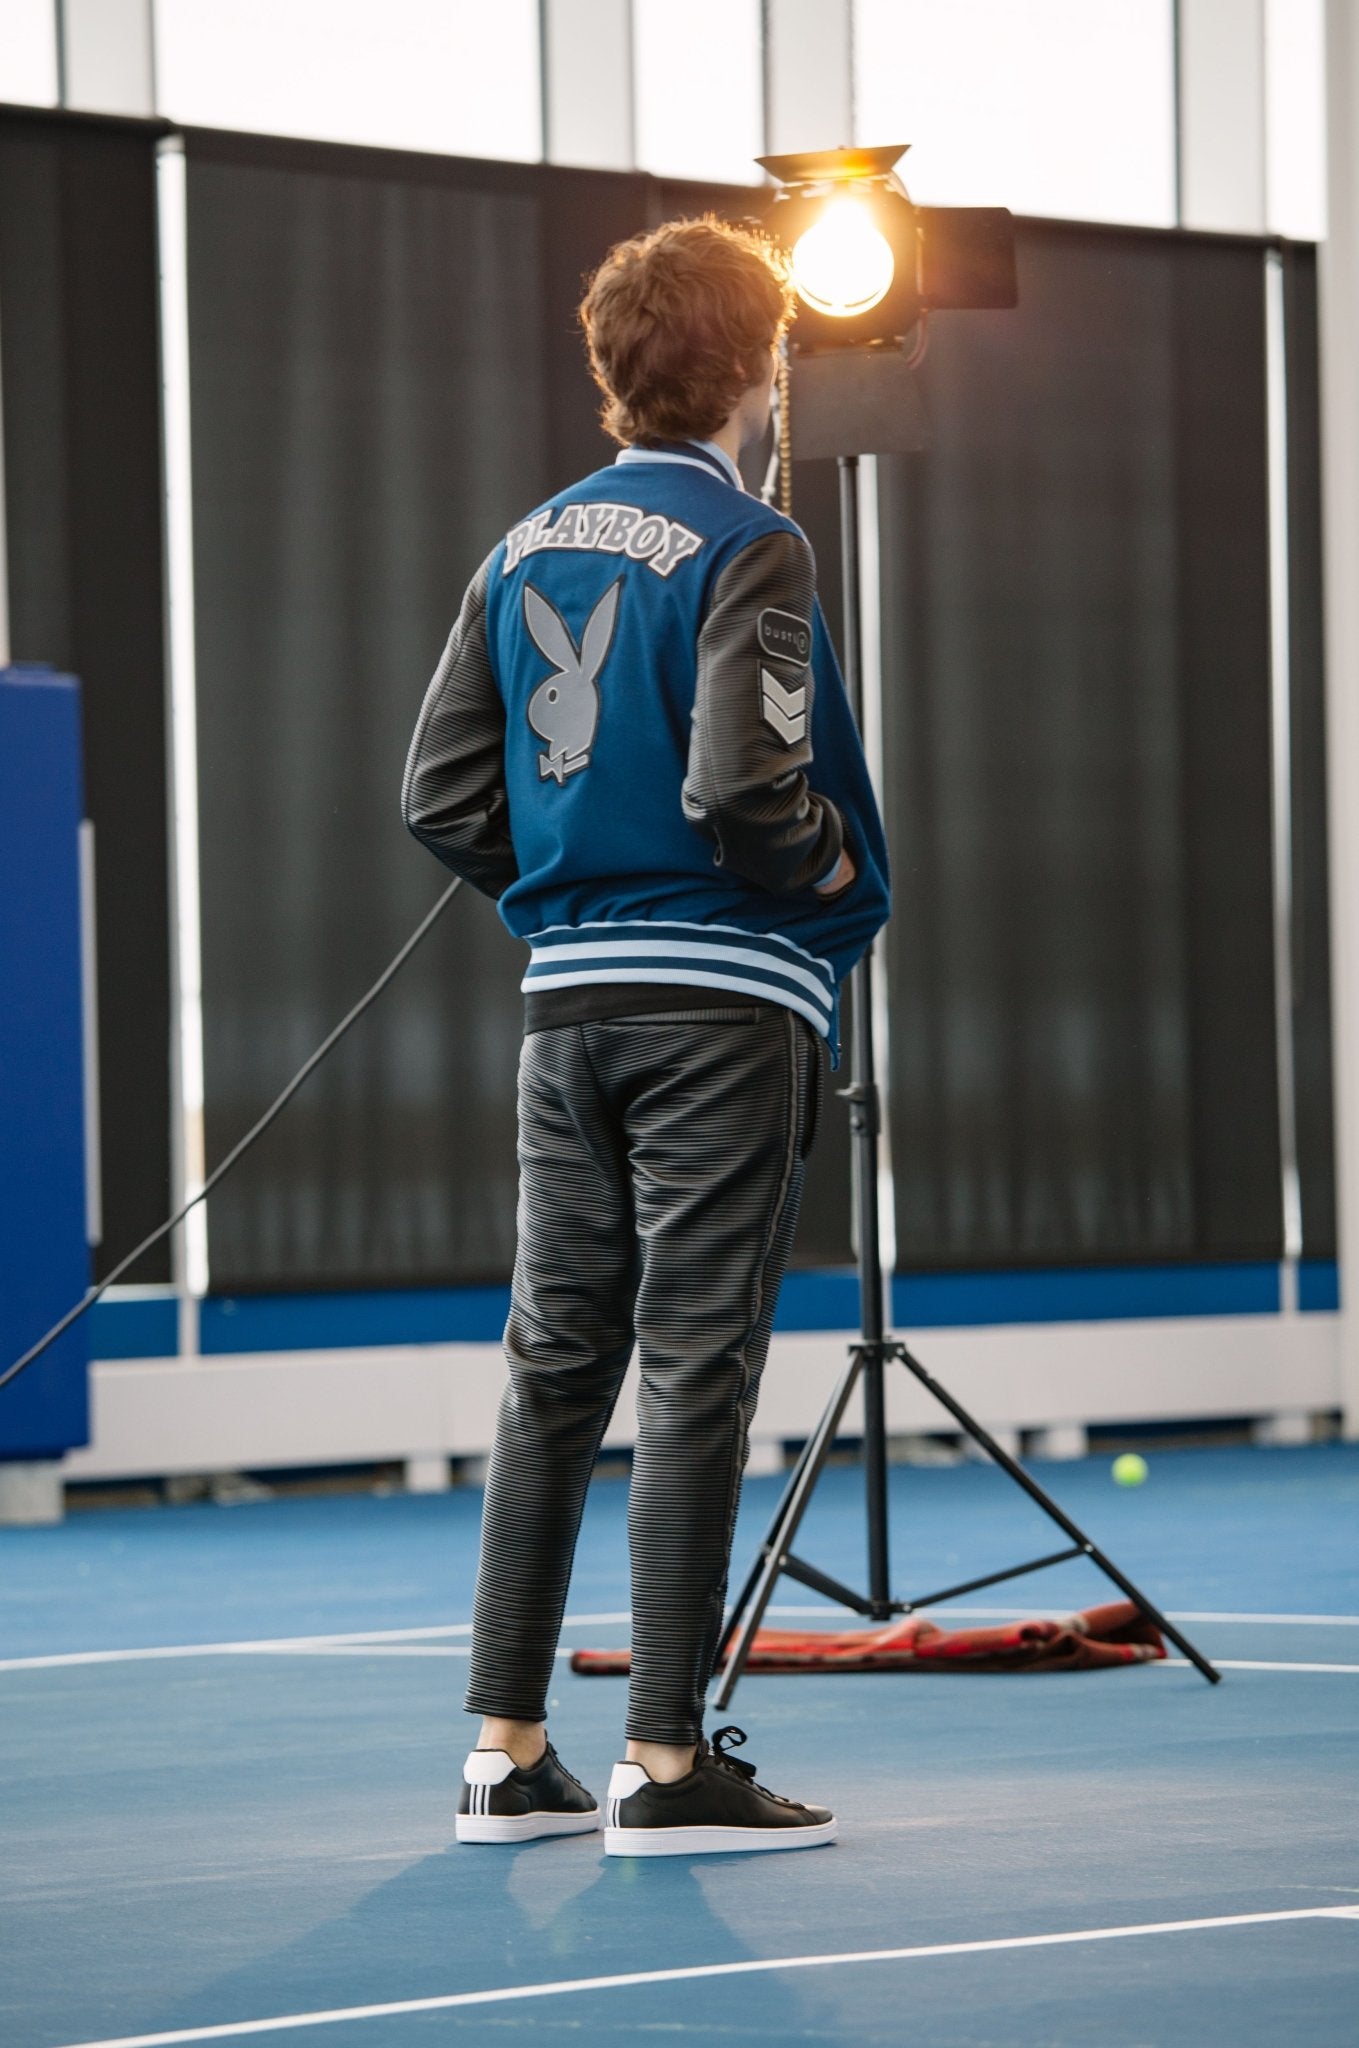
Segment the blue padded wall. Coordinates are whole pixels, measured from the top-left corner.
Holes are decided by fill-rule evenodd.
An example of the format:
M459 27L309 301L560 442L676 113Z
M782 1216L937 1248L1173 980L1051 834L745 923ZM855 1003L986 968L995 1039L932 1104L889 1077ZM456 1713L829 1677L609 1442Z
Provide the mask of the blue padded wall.
M80 693L76 679L26 664L0 670L0 1369L7 1365L83 1294L89 1283L85 1183L78 829L82 813ZM87 1335L83 1320L0 1394L0 1460L38 1460L88 1442Z

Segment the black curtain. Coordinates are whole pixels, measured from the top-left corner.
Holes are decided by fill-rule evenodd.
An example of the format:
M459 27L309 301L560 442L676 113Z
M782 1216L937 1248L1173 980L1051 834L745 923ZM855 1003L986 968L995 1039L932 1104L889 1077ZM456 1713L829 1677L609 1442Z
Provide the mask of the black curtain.
M543 210L533 175L196 136L189 141L188 207L208 1154L218 1157L380 969L448 877L405 835L398 812L402 766L420 701L469 578L497 535L552 487ZM517 955L489 905L467 889L398 981L216 1197L209 1238L215 1288L498 1278L512 1263Z
M881 463L889 817L899 901L889 945L893 1138L903 1262L915 1266L1272 1256L1280 1245L1271 948L1262 249L1238 241L1023 223L1018 313L938 317L923 380L934 429L929 454ZM499 534L532 503L609 457L573 321L583 275L618 237L679 211L749 212L753 195L646 180L196 134L188 146L209 1156L219 1155L386 959L440 886L440 873L400 830L395 792L418 701L468 577ZM217 1199L210 1239L217 1288L448 1282L504 1277L513 1253L513 1074L520 1028L520 950L470 894ZM1300 1067L1310 1249L1322 1249L1326 1195L1324 832L1318 838L1319 670L1302 603L1295 606L1299 865L1306 889ZM828 1099L797 1254L804 1265L849 1257L845 1118ZM832 629L840 629L834 465L799 464L794 511L814 540ZM1296 504L1315 498L1315 428L1303 368L1313 285L1303 259L1294 271ZM1298 588L1315 572L1316 533L1298 518Z
M1255 244L1031 224L1020 231L1018 312L938 316L922 380L934 431L928 454L882 462L888 799L898 892L890 943L892 1137L902 1264L944 1266L1276 1255L1281 1245L1271 930L1268 628L1263 253Z
M94 1263L99 1276L164 1218L170 1201L169 956L154 152L158 126L0 108L0 287L6 530L13 657L73 671L83 682L86 805L96 836L103 1241ZM163 1244L145 1258L136 1279L168 1279L168 1249Z

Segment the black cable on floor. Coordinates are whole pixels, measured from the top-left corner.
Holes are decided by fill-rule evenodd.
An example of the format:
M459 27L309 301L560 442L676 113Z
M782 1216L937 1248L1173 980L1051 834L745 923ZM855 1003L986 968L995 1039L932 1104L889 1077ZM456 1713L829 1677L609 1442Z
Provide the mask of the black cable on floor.
M462 878L456 876L374 983L306 1061L267 1110L227 1154L187 1203L125 1256L105 1278L93 1288L16 1361L0 1374L0 1389L9 1384L36 1360L151 1248L182 1222L191 1210L208 1195L269 1126L319 1064L385 988L427 934L460 887Z

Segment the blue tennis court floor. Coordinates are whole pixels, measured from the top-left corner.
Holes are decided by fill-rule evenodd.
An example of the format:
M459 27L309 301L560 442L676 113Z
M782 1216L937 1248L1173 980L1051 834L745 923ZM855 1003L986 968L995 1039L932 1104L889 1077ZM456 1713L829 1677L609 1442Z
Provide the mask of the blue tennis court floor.
M837 1807L842 1837L833 1849L774 1857L606 1861L598 1835L492 1850L453 1843L455 1789L471 1723L460 1712L480 1496L469 1490L432 1498L352 1496L80 1514L56 1530L0 1533L0 2038L8 2048L270 2037L345 2048L448 2042L898 2043L1049 2048L1171 2043L1352 2044L1359 2038L1359 1446L1166 1452L1137 1492L1114 1488L1104 1460L1044 1468L1055 1494L1226 1671L1215 1689L1182 1664L1065 1675L750 1677L732 1708L766 1783ZM908 1594L1042 1552L1048 1526L1001 1474L973 1465L891 1473L897 1592ZM593 1488L573 1588L568 1644L626 1640L625 1485L604 1479ZM566 1761L600 1792L619 1743L623 1683L573 1677L561 1664L551 1730ZM799 1549L829 1571L860 1577L864 1528L857 1473L827 1473ZM977 1598L975 1610L1057 1613L1106 1597L1097 1573L1071 1565ZM749 1482L736 1550L742 1568L774 1504L776 1481Z

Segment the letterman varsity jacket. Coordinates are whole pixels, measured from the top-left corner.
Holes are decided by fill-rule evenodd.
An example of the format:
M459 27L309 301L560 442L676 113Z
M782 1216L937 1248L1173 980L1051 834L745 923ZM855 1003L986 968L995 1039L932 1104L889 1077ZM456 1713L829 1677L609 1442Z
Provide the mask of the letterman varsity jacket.
M889 914L888 862L881 820L815 588L812 553L798 526L743 490L734 463L710 443L625 448L615 463L565 490L510 530L473 579L418 719L403 786L406 825L448 867L497 900L504 924L530 945L525 992L629 983L697 986L784 1004L806 1018L837 1049L838 986ZM857 869L853 883L826 897L815 889L833 873L846 845Z

